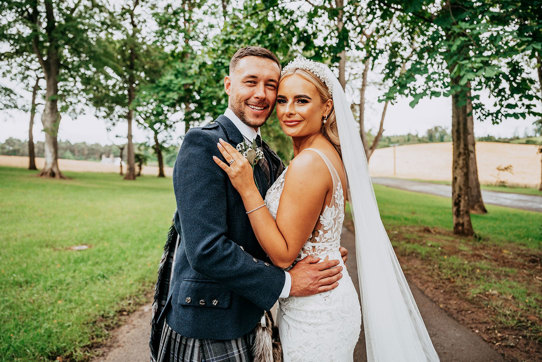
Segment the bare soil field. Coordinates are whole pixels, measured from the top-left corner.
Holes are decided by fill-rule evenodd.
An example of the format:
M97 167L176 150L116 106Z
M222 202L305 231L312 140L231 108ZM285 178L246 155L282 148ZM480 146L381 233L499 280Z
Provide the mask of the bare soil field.
M388 148L377 149L371 158L369 165L371 176L382 177L393 177L413 179L450 181L452 173L452 143L437 143L406 145ZM476 151L480 182L484 184L495 184L503 182L510 186L523 186L537 188L540 182L541 155L537 154L539 145L512 144L491 142L477 142ZM512 165L511 172L498 171L496 167L504 167ZM394 151L395 153L395 173L394 170Z
M120 169L118 165L113 164L89 161L59 159L59 166L61 171L92 172L119 173ZM0 166L21 167L28 167L28 157L18 156L8 156L0 155ZM158 175L158 166L143 166L142 173L144 175L150 175L154 176ZM44 158L36 158L36 164L39 170L44 164ZM171 176L173 169L166 166L164 171L167 176ZM126 166L124 166L124 171L126 171Z

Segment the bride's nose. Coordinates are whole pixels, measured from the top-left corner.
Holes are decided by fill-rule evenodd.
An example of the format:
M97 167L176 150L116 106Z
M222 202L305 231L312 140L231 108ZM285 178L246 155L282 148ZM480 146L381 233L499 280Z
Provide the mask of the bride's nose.
M295 107L293 103L294 102L288 102L286 105L286 115L290 116L291 115L295 114Z

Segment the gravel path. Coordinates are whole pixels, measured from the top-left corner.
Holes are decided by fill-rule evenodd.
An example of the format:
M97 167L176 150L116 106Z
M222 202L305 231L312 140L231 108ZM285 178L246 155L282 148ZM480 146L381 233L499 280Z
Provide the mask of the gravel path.
M530 195L482 190L482 196L484 203L533 211L542 212L542 196ZM374 183L386 186L405 190L436 195L451 198L451 186L447 185L424 182L393 178L375 177L371 179Z
M504 361L500 354L493 350L484 340L469 329L461 325L449 316L426 296L415 285L409 284L420 311L441 361L497 362ZM112 337L106 346L97 352L102 356L94 360L101 362L122 362L126 361L139 362L149 362L149 351L148 344L150 329L151 308L149 304L142 307L128 318L126 323L112 333ZM353 233L343 228L342 243L349 251L350 257L347 263L347 267L355 285L358 285L355 257L355 243ZM354 356L355 361L366 361L363 329Z

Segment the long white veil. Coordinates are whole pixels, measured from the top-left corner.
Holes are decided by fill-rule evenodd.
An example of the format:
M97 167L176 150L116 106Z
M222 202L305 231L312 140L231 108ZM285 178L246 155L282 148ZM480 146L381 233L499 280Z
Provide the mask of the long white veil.
M356 256L361 295L363 321L368 361L440 361L430 338L381 220L378 207L369 173L364 149L350 107L340 83L330 69L322 64L328 79L332 84L332 91L343 160L348 178L351 204L355 228Z

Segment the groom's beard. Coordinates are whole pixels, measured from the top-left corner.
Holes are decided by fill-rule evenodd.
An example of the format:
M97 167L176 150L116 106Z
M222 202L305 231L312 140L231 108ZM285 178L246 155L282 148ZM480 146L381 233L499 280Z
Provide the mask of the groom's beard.
M274 106L270 106L267 102L261 102L257 104L253 104L254 106L261 107L268 107L268 112L264 119L260 120L261 119L251 119L245 111L245 107L248 108L248 105L244 102L237 102L231 106L232 111L238 116L241 121L250 127L255 128L260 128L267 120L271 116Z

